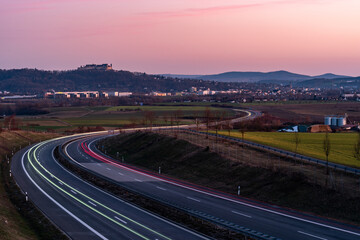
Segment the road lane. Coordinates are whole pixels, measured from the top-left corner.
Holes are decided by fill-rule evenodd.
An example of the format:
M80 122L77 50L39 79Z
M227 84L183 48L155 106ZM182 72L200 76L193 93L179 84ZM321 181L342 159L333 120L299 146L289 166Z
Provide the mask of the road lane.
M172 182L157 175L155 176L136 170L130 168L118 162L114 163L108 157L104 156L92 146L96 138L85 141L92 150L90 154L88 149L77 148L82 141L77 141L70 144L66 148L69 155L80 164L90 170L113 179L123 186L153 197L170 202L215 216L222 220L234 223L276 237L283 239L304 239L311 236L304 236L301 231L306 232L310 234L328 239L360 239L360 234L359 228L338 223L331 222L323 219L298 213L294 213L274 206L270 206L253 201L232 196L214 191L209 193L207 189L197 189L197 187L190 184L184 184L180 181ZM87 154L91 160L82 158L80 154ZM104 168L110 168L112 171L105 171ZM139 182L134 179L143 181Z
M129 204L87 183L70 173L58 164L53 157L53 151L55 147L69 138L61 138L61 139L43 142L16 154L13 159L11 168L16 181L23 191L28 193L30 200L36 204L40 210L44 212L56 225L74 239L162 239L166 240L171 239L206 239L206 238L193 232L176 225L168 221Z

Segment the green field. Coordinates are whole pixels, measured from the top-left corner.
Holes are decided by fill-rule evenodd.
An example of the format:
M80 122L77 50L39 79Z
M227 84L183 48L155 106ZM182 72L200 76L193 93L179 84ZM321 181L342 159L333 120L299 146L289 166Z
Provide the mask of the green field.
M153 111L156 118L152 124L163 125L170 125L170 117L173 116L176 111L181 110L180 120L179 124L187 124L195 122L191 119L195 116L202 117L207 107L199 106L117 106L115 107L111 107L92 113L87 114L86 116L74 118L67 118L62 120L76 126L82 125L85 126L94 126L98 125L103 126L116 127L122 125L130 124L136 122L136 124L141 124L141 122L144 118L146 111ZM225 111L228 116L234 116L235 112L230 109L222 108L209 107L210 111L215 112Z
M355 167L360 167L360 162L355 159L353 155L354 147L357 137L357 133L331 133L329 134L331 145L331 149L329 157L329 161ZM245 132L245 139L254 142L278 148L290 151L295 151L294 133L270 132ZM325 135L324 133L299 133L301 141L298 147L298 153L308 156L326 160L323 148L323 142ZM233 137L241 138L241 133L232 130L231 135ZM221 131L221 135L228 135L228 131Z
M176 111L181 110L183 114L183 115L187 116L188 115L192 115L195 113L199 113L201 116L207 108L207 106L174 106L168 105L170 106L119 106L107 108L105 111L111 111L130 110L149 111L153 111L156 113L162 113L167 112L167 114L171 114ZM224 111L228 113L232 113L231 109L221 108L212 107L208 107L209 110L215 112L220 111Z
M46 109L51 113L39 116L24 116L22 119L22 129L39 131L54 130L59 132L75 128L79 126L99 126L116 128L130 124L134 126L139 126L144 124L146 110L154 112L154 118L153 125L172 125L170 120L174 116L176 111L180 110L179 122L173 121L173 125L181 124L194 124L194 119L203 117L206 109L210 109L214 116L216 113L225 112L227 117L233 117L236 113L230 108L226 108L203 106L117 106L113 107L105 106L99 106L95 107L64 107L52 108Z

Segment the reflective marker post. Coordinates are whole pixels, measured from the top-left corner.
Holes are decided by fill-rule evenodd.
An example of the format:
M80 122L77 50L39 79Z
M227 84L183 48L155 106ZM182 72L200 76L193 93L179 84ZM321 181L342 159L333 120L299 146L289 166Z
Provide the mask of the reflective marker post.
M159 171L158 171L160 175L161 173L161 167L159 165Z
M239 185L238 188L237 194L240 195L241 189L241 187Z

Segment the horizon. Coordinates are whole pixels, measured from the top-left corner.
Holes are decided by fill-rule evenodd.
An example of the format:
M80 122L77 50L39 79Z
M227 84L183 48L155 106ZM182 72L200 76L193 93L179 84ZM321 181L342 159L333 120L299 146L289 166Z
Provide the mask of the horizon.
M328 72L312 75L304 74L306 73L293 72L285 70L262 71L242 71L232 70L224 72L213 73L205 74L196 74L176 73L149 73L141 71L132 71L125 69L117 69L113 67L113 70L118 71L123 71L138 72L145 73L149 75L182 75L186 76L189 75L198 76L213 75L217 75L227 73L267 73L282 72L286 72L294 74L303 75L311 77L315 77L323 75L330 74L338 75L348 77L360 77L360 74L359 76L355 75L337 74L337 73ZM22 68L10 68L6 69L0 68L0 70L6 70L4 71L13 70L20 70L27 69L31 70L48 71L60 71L58 72L65 71L72 71L77 70L77 68L67 69L45 69L24 67ZM95 64L98 65L100 64Z
M5 34L0 37L1 69L32 68L54 70L64 70L81 65L85 62L109 62L131 72L145 72L151 74L165 74L205 75L233 71L267 72L279 69L312 76L330 72L339 75L360 76L360 70L357 65L360 61L360 51L358 47L360 40L360 29L354 24L360 20L357 10L360 6L360 2L355 0L314 0L310 1L290 0L228 0L225 5L221 0L179 1L168 1L160 0L150 1L140 0L135 3L128 0L121 1L109 0L46 0L18 0L10 1L0 0L0 31Z

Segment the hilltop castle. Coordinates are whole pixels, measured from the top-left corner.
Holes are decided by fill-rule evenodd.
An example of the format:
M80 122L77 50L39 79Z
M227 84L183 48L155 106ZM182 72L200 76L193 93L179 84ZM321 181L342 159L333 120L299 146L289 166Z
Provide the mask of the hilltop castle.
M103 71L107 71L112 70L112 64L103 64L99 65L93 64L87 64L89 65L81 66L77 69L79 70L86 71L90 70Z

